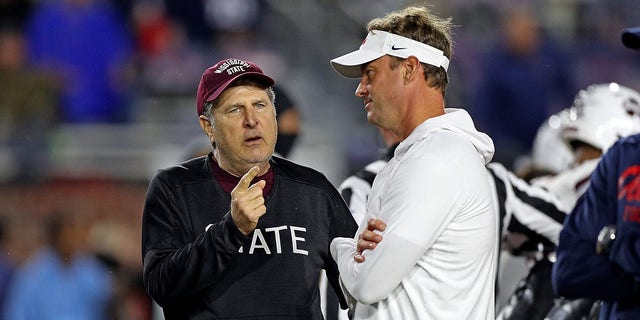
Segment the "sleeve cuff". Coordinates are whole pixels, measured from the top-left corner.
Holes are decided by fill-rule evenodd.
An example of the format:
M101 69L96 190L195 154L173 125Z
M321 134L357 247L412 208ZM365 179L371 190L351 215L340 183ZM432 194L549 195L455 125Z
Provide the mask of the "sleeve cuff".
M235 225L231 217L230 212L223 217L221 223L221 227L224 239L227 247L232 251L236 252L247 242L251 239L251 234L245 236Z

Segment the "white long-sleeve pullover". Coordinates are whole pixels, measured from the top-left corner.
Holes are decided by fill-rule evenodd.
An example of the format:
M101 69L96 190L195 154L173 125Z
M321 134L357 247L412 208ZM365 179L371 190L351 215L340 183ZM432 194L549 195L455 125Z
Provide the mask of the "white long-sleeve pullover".
M351 299L355 319L492 319L494 315L494 291L498 246L498 212L493 201L494 193L485 164L490 161L494 151L492 140L486 135L476 130L468 113L460 109L447 109L444 115L426 120L413 131L396 149L394 156L376 177L367 204L366 222L371 216L385 221L388 227L382 233L383 239L374 250L365 250L365 263L356 263L353 259L356 248L356 239L366 226L363 222L354 239L336 238L331 245L331 252L339 267L343 288Z

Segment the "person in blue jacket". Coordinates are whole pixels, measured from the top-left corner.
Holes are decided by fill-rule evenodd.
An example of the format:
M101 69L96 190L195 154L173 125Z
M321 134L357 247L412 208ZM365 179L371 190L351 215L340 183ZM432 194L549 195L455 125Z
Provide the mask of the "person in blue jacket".
M567 217L560 235L557 251L557 259L552 272L552 281L555 294L566 297L585 297L603 300L599 319L640 319L640 133L627 138L619 140L603 157L591 177L589 188L576 205L572 213ZM629 48L640 49L640 28L629 28L623 32L622 41ZM635 105L630 104L630 112L640 112L639 102L635 100Z
M620 140L605 154L591 177L590 185L584 196L580 198L572 213L566 218L557 249L557 261L553 267L552 280L554 290L557 295L572 298L584 297L603 300L600 319L640 319L640 133Z

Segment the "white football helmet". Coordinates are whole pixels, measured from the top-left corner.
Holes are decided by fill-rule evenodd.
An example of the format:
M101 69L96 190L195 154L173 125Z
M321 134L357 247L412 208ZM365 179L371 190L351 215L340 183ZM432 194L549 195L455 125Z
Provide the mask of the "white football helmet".
M570 144L575 141L583 142L598 148L604 153L619 139L635 133L640 132L640 93L634 90L614 83L592 85L577 94L569 113L569 119L562 132L564 141Z
M531 164L534 169L548 172L554 174L561 172L565 169L574 161L574 157L573 153L563 139L563 128L568 122L570 113L569 109L565 109L560 112L549 117L539 128L533 142L531 160Z

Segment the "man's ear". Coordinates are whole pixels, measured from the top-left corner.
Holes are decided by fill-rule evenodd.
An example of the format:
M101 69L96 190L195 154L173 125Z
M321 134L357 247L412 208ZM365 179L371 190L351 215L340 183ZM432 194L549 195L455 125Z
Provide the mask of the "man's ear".
M421 65L420 61L414 56L410 56L404 60L404 77L406 81L408 81L412 79L416 76L420 69Z
M199 118L199 123L201 128L206 135L207 135L210 139L213 134L213 127L211 121L206 116L202 115L200 115Z

